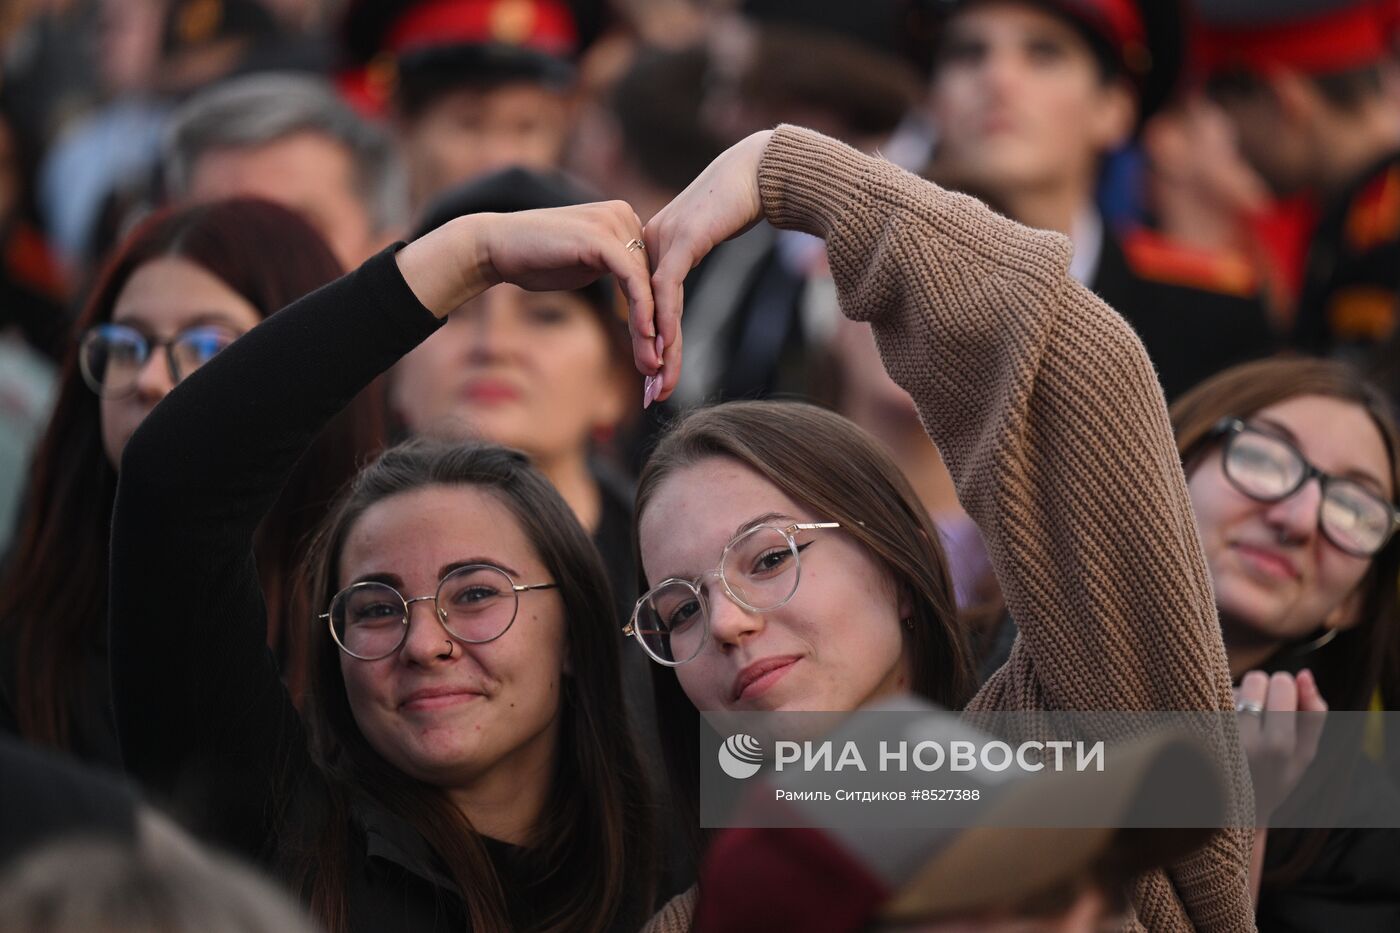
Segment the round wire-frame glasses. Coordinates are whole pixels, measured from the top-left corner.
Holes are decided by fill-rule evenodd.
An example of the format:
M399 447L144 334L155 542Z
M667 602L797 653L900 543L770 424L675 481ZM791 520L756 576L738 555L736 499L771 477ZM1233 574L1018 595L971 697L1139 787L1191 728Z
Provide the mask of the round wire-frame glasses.
M438 622L452 639L468 644L484 644L500 638L511 628L518 612L520 592L557 588L558 583L517 584L505 570L490 564L469 564L454 569L442 578L434 595L407 598L387 582L361 581L342 590L333 597L329 610L317 617L326 620L332 637L342 652L358 660L371 661L384 659L396 653L408 639L411 604L431 600Z
M638 600L623 634L635 637L649 656L662 665L674 667L695 659L708 641L710 610L705 584L707 578L718 577L726 595L741 608L751 612L768 612L782 607L795 595L801 576L800 553L808 545L799 545L794 536L799 531L841 528L838 522L795 522L787 525L759 524L736 535L723 549L718 567L691 580L672 578L661 581Z

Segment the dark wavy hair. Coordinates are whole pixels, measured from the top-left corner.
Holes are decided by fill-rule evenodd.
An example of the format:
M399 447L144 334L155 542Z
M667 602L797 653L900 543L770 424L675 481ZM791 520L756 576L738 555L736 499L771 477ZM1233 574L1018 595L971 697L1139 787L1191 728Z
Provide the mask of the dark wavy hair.
M567 662L559 713L559 742L547 803L525 852L534 876L553 885L565 878L563 902L540 904L545 916L539 929L554 931L590 931L641 926L650 910L655 880L650 794L622 701L619 642L608 578L596 549L563 499L522 453L486 443L455 444L418 438L390 449L361 473L328 518L315 543L308 574L319 605L327 605L341 587L337 570L346 539L366 509L394 495L429 486L471 486L490 491L511 511L558 587L567 619ZM339 651L330 637L319 637L313 655L306 713L314 756L330 780L334 795L319 835L303 853L284 853L319 919L332 931L347 927L347 892L354 880L346 875L351 791L364 792L411 824L444 863L465 905L473 930L509 929L505 892L480 835L439 789L406 776L372 748L355 722L341 671Z
M75 746L75 717L107 699L93 694L82 647L105 641L110 518L118 478L101 442L99 401L79 374L77 338L71 340L60 373L56 406L29 472L27 496L0 591L0 634L13 640L17 661L14 706L21 735L30 741L82 753ZM118 296L138 268L160 258L177 257L199 265L245 299L265 317L343 273L321 236L301 216L275 204L251 199L236 199L168 211L152 216L135 230L106 265L76 325L76 335L111 319ZM269 612L268 642L277 650L294 696L299 688L308 639L306 627L288 623L308 616L305 597L292 582L311 535L333 498L363 462L383 447L383 406L376 389L363 394L327 427L298 467L258 532L257 558Z

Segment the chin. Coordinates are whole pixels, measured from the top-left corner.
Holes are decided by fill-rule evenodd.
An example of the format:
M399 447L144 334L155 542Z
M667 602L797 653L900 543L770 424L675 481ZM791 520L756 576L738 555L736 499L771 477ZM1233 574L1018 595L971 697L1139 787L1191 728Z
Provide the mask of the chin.
M480 757L480 750L467 747L462 743L446 739L432 745L400 749L399 759L393 763L406 774L427 783L440 786L462 782L475 772L474 764Z
M1230 586L1224 585L1217 590L1217 605L1221 616L1232 621L1236 627L1246 629L1263 638L1284 641L1301 637L1303 633L1291 632L1287 617L1290 607L1279 600L1245 585Z

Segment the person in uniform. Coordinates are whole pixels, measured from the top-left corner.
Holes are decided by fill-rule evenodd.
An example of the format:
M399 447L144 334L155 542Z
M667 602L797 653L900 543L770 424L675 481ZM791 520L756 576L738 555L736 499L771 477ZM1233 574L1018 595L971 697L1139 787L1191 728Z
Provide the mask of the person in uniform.
M1194 249L1145 229L1111 229L1096 205L1095 192L1105 158L1130 140L1137 129L1172 97L1186 58L1185 16L1177 4L1144 0L941 0L935 38L937 52L928 110L939 135L929 173L939 183L975 194L1023 223L1068 234L1076 245L1071 273L1127 318L1145 344L1169 399L1223 368L1271 352L1275 340L1254 274L1243 257Z
M1310 192L1318 199L1318 222L1311 238L1292 336L1295 345L1306 352L1341 356L1370 367L1379 362L1379 350L1396 331L1400 269L1400 111L1387 87L1400 17L1400 5L1393 0L1297 0L1288 4L1257 5L1237 12L1238 4L1222 2L1203 5L1200 50L1208 88L1233 121L1244 154L1279 196Z
M577 27L568 6L560 0L351 0L342 23L342 37L352 65L338 76L342 92L365 112L389 116L406 154L414 209L422 209L448 189L511 165L544 172L558 167L570 127L575 70L572 60L578 46Z

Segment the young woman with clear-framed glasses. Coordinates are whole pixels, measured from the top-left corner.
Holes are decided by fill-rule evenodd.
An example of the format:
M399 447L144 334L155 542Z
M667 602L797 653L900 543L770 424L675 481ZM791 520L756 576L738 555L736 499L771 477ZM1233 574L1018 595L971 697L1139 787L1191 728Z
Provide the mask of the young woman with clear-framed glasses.
M635 214L617 203L455 219L406 246L384 251L344 278L290 306L199 369L144 422L126 448L113 523L112 637L114 694L126 765L157 798L171 800L206 834L266 865L301 894L329 930L635 930L650 910L654 870L649 793L622 703L616 619L603 563L568 505L521 453L494 445L412 441L385 453L354 478L317 535L305 577L315 607L304 619L316 636L305 717L298 716L262 645L266 617L250 551L253 533L282 481L316 432L354 395L435 332L449 313L501 281L541 290L573 289L611 273L649 318L650 287ZM644 347L655 368L655 340Z
M668 345L661 397L676 385L682 280L710 248L760 219L823 237L843 312L871 324L886 370L913 398L957 485L960 499L985 536L997 577L1022 631L1008 661L977 691L935 530L907 483L869 437L837 416L805 406L747 401L692 413L662 439L639 480L638 541L645 590L632 630L639 636L658 619L653 586L707 575L731 541L751 524L836 523L840 528L794 532L792 545L766 551L773 568L791 563L795 586L785 601L768 605L731 598L718 574L705 576L701 611L673 617L672 643L689 616L703 623L702 646L689 661L653 671L668 771L681 799L695 786L698 710L849 709L906 688L952 707L975 709L1231 710L1234 702L1209 583L1160 387L1139 342L1121 318L1068 275L1070 247L1063 237L1021 227L962 197L810 131L786 127L749 137L726 152L646 227L659 330ZM1253 925L1246 873L1249 833L1227 829L1173 872L1150 872L1133 890L1137 920L1149 929L1245 930ZM688 929L690 903L681 899L654 920L656 930Z
M56 405L30 469L26 499L0 588L0 727L34 743L61 748L81 759L121 768L108 688L107 615L110 519L122 450L134 430L166 394L194 370L279 308L336 277L343 271L318 233L296 214L266 201L234 200L158 213L131 233L106 266L81 315L60 374ZM368 392L328 426L289 481L258 534L258 564L269 608L268 644L273 647L292 690L299 696L310 632L288 623L310 610L291 573L305 555L305 541L357 464L382 447L382 402Z

